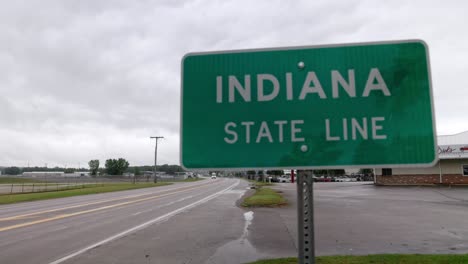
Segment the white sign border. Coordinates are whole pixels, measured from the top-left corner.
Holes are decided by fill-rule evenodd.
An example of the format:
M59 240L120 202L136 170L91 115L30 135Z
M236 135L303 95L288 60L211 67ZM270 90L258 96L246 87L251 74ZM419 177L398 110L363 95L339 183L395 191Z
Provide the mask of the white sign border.
M179 153L179 162L182 168L188 171L193 170L217 170L232 171L255 170L287 170L291 169L306 170L331 169L375 168L423 168L434 167L439 160L437 138L435 112L432 83L431 67L429 53L429 48L426 42L421 39L409 39L405 40L395 40L385 41L365 42L347 43L318 45L281 47L250 49L226 50L219 51L197 52L190 52L185 54L181 60L180 99L180 104ZM212 168L202 167L186 167L183 162L183 138L182 134L183 128L183 90L184 62L187 57L194 56L205 55L224 54L243 53L269 51L280 51L304 49L332 48L337 47L347 47L366 46L392 44L404 44L406 43L420 43L425 47L427 68L428 72L429 90L430 99L434 140L434 161L427 163L405 164L373 164L351 165L327 166L293 166L257 167L216 167Z

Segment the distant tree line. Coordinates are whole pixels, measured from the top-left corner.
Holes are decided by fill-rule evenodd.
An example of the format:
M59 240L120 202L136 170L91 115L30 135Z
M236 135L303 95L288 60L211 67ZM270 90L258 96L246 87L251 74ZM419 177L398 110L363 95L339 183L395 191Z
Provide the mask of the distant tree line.
M24 172L60 172L71 173L75 172L76 168L69 168L55 167L51 168L43 167L36 167L38 166L32 167L19 167L14 166L10 167L6 167L1 170L2 174L11 175L18 175L23 173Z
M129 162L126 160L122 158L118 158L120 159L110 159L106 160L105 165L106 173L109 175L121 175L127 170L129 166Z
M8 167L3 169L3 174L12 175L17 175L21 173L22 173L20 168L16 167Z
M158 165L156 168L156 171L161 172L163 172L170 175L175 175L176 172L183 172L185 171L182 167L178 165L173 165L166 164L162 165ZM143 174L143 172L148 171L154 171L154 166L149 165L146 165L142 166L132 166L128 168L126 172L133 173L138 176Z
M90 160L88 163L90 174L94 177L101 175L107 175L112 176L117 175L121 175L125 173L132 173L137 176L142 175L146 171L153 171L155 167L150 165L140 166L131 166L127 160L123 158L119 158L117 159L107 159L104 165L104 169L100 167L100 161L96 159L94 160ZM25 172L58 172L73 173L80 170L86 170L83 168L73 168L55 167L51 168L45 167L20 167L12 166L10 167L4 167L0 169L1 173L5 175L19 175ZM178 165L173 165L165 164L157 166L157 171L162 172L173 175L177 172L184 172L183 168Z
M155 167L150 165L138 166L129 166L129 163L124 159L120 158L118 159L112 159L106 160L104 172L109 175L121 175L124 173L132 173L136 176L140 176L144 174L144 172L153 172ZM166 164L157 166L156 171L166 173L173 176L176 172L184 172L183 168L178 165L173 165ZM97 168L99 165L99 161L96 159L95 164L97 163Z

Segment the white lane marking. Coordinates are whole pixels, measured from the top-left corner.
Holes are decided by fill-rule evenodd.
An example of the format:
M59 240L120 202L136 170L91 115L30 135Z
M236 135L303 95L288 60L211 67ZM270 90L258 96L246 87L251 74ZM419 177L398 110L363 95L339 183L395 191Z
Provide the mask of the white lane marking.
M69 227L64 225L60 225L58 226L57 226L51 229L47 229L47 233L59 231L65 229L66 229Z
M138 213L131 214L134 216L138 215L142 213L146 213L154 210L157 209L169 206L170 205L175 204L175 203L183 201L187 199L193 198L193 196L188 196L183 198L182 198L175 201L170 202L166 204L161 205L153 207L153 208L137 212Z
M117 234L98 242L84 248L66 256L49 263L52 264L58 264L70 259L85 252L89 250L107 243L139 230L144 228L155 223L167 220L173 216L178 214L186 210L204 203L222 194L227 191L232 189L237 186L241 182L238 179L235 183L225 189L208 196L195 202L175 210L146 222Z
M183 198L182 198L175 201L173 201L165 205L166 206L174 204L178 202L185 201L183 200L189 199L194 197L192 196L188 196Z
M2 205L0 207L3 210L32 210L37 209L37 205L44 205L44 202L51 203L58 202L62 202L57 204L47 204L44 206L52 206L56 207L58 206L71 205L68 203L72 203L71 206L79 205L83 202L87 203L92 200L104 198L110 198L109 201L117 200L127 198L133 198L141 196L148 195L157 194L161 192L176 190L188 186L195 186L210 185L206 182L201 181L194 183L176 183L173 185L160 186L163 187L169 187L166 189L157 189L141 193L132 194L132 192L139 192L145 189L127 190L120 191L119 190L120 194L116 194L116 192L102 193L81 196L65 197L70 201L63 201L62 199L48 200L32 201L26 204ZM128 192L129 195L123 197L119 196ZM37 213L34 211L30 213ZM15 213L14 211L9 213Z
M3 221L14 220L18 218L23 218L29 216L35 215L52 212L60 211L74 208L81 207L103 203L116 201L120 200L124 200L128 198L134 198L153 194L157 194L174 190L183 189L202 186L204 185L208 186L209 184L200 184L196 185L184 187L185 186L179 187L163 190L158 190L158 192L151 192L143 193L132 195L121 197L115 196L110 199L84 203L80 203L64 207L61 207L47 210L37 211L29 213L0 218L0 221Z

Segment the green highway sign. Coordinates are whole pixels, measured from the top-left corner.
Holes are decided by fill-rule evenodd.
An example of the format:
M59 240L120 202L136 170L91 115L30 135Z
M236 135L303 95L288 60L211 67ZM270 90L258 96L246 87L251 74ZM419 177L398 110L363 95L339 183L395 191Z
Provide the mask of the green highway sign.
M365 167L411 167L432 166L437 162L435 125L428 51L426 44L419 40L403 41L249 50L197 53L189 53L182 59L181 102L181 164L188 169L226 169L295 168L299 169Z

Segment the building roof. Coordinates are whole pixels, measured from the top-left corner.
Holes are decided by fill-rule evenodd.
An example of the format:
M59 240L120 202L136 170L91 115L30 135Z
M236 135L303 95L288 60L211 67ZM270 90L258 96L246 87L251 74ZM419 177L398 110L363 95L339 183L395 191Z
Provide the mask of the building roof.
M439 146L444 145L459 145L468 144L468 131L464 131L456 134L450 135L442 135L438 136L438 144Z

